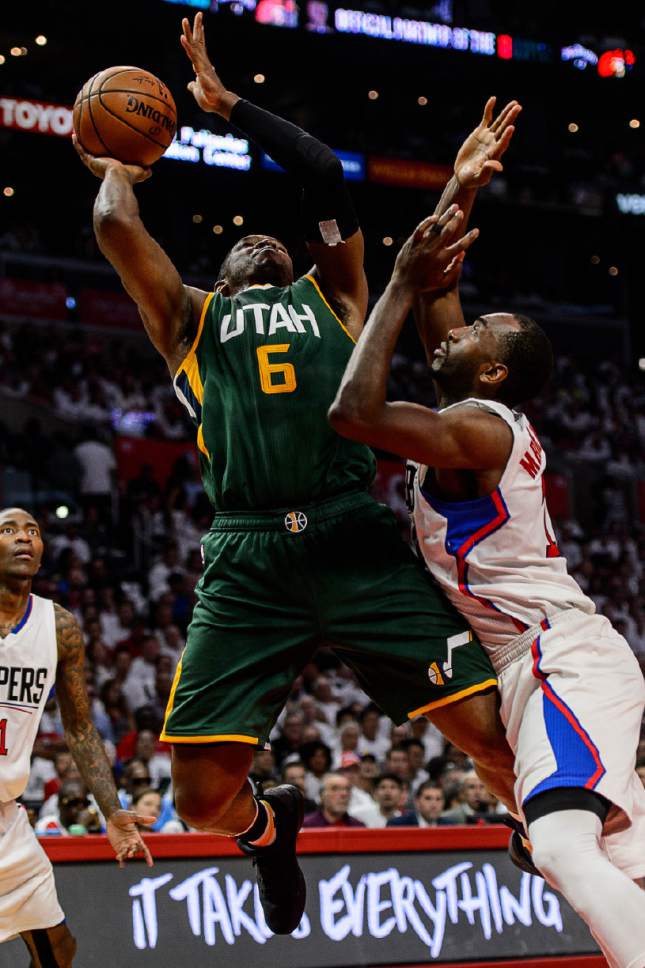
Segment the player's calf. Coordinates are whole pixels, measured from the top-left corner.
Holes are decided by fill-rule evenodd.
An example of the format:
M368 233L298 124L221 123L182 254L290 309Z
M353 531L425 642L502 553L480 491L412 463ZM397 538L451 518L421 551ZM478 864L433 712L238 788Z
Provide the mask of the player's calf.
M72 968L74 958L77 948L76 942L65 922L48 929L41 929L25 932L21 935L31 955L31 968Z
M235 836L249 827L253 821L257 811L248 778L253 753L251 747L238 743L223 743L202 746L197 744L173 745L172 762L172 774L176 808L179 815L188 825L202 831L215 833L226 836Z

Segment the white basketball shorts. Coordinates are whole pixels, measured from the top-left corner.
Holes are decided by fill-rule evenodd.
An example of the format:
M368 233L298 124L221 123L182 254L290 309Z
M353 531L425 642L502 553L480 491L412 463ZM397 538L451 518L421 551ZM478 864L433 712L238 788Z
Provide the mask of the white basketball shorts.
M26 811L14 801L0 804L0 943L9 940L22 932L53 927L64 920L64 914L57 899L52 866L29 823Z
M529 650L500 673L501 714L515 758L517 803L521 806L541 792L558 787L583 787L603 795L618 809L611 811L605 828L607 852L613 851L617 865L626 870L630 858L630 876L642 876L645 871L645 795L634 769L645 701L645 680L632 650L604 616L589 615L574 609L560 615L552 628L546 619L537 630Z

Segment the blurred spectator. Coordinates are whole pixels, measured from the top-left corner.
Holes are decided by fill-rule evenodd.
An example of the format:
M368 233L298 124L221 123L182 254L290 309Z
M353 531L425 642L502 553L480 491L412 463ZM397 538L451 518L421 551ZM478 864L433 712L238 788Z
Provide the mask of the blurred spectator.
M475 770L467 772L459 787L457 804L444 812L443 817L453 823L460 824L473 823L483 819L488 819L491 813L493 813L490 796Z
M280 767L285 757L298 752L303 743L304 718L301 712L294 712L288 714L285 718L282 727L281 732L277 739L271 743L272 750L274 754L277 766Z
M88 425L85 434L85 440L74 448L74 454L81 466L80 496L85 507L94 506L98 511L103 520L110 520L112 508L112 494L114 486L114 475L116 467L116 462L112 448L103 441L100 434L92 425Z
M35 831L39 836L60 835L66 835L70 833L70 828L83 826L87 833L88 823L92 826L96 826L96 812L92 818L88 812L91 804L85 784L79 779L66 779L61 785L56 798L57 802L55 811L44 815L36 822Z
M303 828L320 827L365 827L364 823L352 816L348 812L351 788L348 778L338 773L328 773L323 778L320 790L320 810L304 817Z
M298 760L288 761L283 764L281 779L283 783L296 786L301 792L304 798L304 810L305 814L314 813L317 809L317 805L315 801L307 798L305 790L305 769L303 764Z
M331 770L332 758L331 751L327 745L317 741L302 744L299 751L300 757L306 769L305 782L306 795L311 799L318 801L322 778Z
M358 811L357 815L368 827L377 828L386 826L389 819L401 815L400 802L404 787L402 780L398 775L391 773L386 773L379 776L375 783L374 790L375 810L371 805Z
M445 798L441 786L433 781L427 780L420 785L414 799L414 810L403 813L399 816L393 816L387 822L386 826L417 826L422 827L447 825L454 822L442 815L445 807Z

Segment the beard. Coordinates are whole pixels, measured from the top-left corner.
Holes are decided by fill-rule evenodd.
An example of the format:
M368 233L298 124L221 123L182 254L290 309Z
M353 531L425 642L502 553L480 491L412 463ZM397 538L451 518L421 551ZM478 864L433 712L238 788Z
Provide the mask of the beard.
M259 260L251 259L245 260L241 266L228 277L228 282L232 291L237 291L251 285L258 284L263 285L268 284L283 287L290 285L293 281L293 275L290 265L277 258L268 257Z

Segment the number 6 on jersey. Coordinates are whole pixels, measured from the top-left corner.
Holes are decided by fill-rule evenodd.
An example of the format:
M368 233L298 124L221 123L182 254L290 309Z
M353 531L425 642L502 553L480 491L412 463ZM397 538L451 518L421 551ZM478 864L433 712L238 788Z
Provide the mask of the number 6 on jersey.
M261 389L265 394L289 393L293 392L297 385L295 370L293 365L287 362L277 363L269 363L269 356L276 354L283 354L288 352L291 344L268 344L257 347L257 353L260 377ZM275 379L278 375L282 375L283 380L276 382Z

